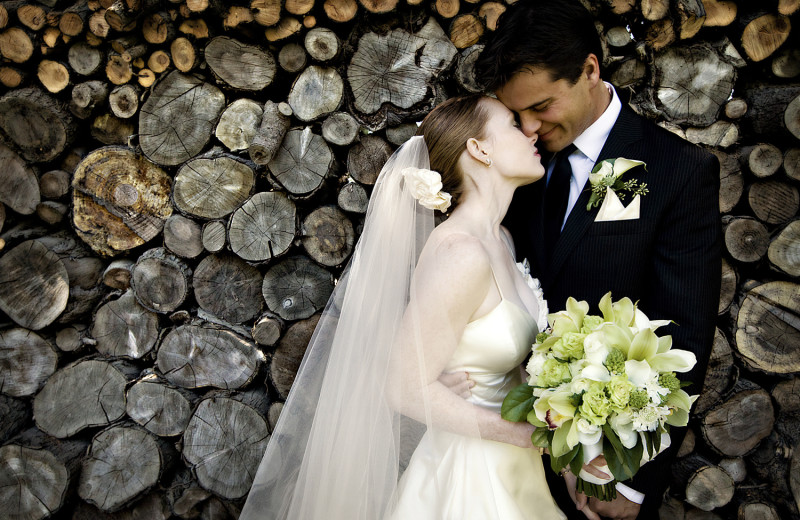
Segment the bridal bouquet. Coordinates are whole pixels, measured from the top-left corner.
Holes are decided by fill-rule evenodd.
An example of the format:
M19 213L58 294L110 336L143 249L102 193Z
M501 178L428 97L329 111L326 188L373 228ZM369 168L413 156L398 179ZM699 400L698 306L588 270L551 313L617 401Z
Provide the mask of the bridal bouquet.
M654 330L670 322L650 320L626 297L614 303L608 292L600 301L601 316L589 315L588 303L569 298L565 310L548 316L549 331L538 334L527 369L529 381L513 389L504 400L501 412L503 419L516 422L526 421L538 427L532 438L534 445L550 449L552 469L557 472L568 466L578 478L578 491L602 500L612 500L616 497L615 482L630 479L642 465L669 446L669 426L686 426L690 407L698 396L688 396L674 373L688 371L697 363L694 353L672 348L671 336L657 336ZM604 480L581 470L582 465L604 454L608 467L601 470L613 475L613 479Z

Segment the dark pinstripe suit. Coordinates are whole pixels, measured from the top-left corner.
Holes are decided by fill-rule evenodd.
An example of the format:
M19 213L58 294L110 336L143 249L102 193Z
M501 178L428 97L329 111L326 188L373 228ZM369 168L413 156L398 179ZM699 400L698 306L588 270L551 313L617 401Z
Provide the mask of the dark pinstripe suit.
M700 392L712 344L718 305L720 277L720 220L718 211L719 165L715 157L637 115L624 105L598 160L621 157L645 161L647 169L639 167L625 173L623 179L637 178L648 185L649 193L641 198L640 219L614 222L593 222L599 209L585 210L591 192L584 189L567 219L549 266L542 247L543 180L517 190L504 223L512 233L519 258L529 258L534 276L540 278L551 312L563 309L569 296L588 301L595 313L601 297L610 290L614 299L629 297L652 319L670 319L677 323L658 330L658 334L672 334L674 347L694 351L698 360L696 367L688 374L678 376L694 384L685 389L691 394ZM673 447L642 468L630 485L646 495L639 519L658 519L656 511L669 480L669 466L686 430L673 428ZM559 499L558 495L564 488L563 482L555 481L550 487L567 515L576 511L569 498ZM580 512L575 518L586 518Z

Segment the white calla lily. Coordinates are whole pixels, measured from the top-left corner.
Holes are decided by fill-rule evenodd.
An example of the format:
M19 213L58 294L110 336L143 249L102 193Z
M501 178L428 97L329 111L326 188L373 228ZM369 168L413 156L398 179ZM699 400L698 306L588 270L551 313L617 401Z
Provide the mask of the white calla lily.
M689 351L675 349L677 350L670 350L666 352L653 355L649 360L651 367L658 372L688 372L693 368L696 363L696 357L694 353Z
M627 171L637 166L641 165L645 165L645 163L641 161L628 159L623 157L618 157L613 162L613 172L616 177Z
M648 362L645 360L640 361L636 360L629 360L625 362L625 371L630 382L639 388L644 385L652 379L653 375L657 375L651 368Z

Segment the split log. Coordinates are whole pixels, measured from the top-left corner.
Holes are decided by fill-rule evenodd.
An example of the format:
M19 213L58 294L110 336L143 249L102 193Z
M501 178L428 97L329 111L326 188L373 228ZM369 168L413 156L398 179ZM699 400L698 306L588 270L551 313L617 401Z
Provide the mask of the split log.
M323 206L314 210L306 217L301 226L302 246L311 258L322 265L332 267L340 265L349 257L353 249L355 241L355 234L352 224L346 215L334 206Z
M234 151L247 149L255 136L262 118L263 112L261 105L250 99L238 99L226 107L220 117L215 130L215 135L229 150Z
M714 147L727 148L736 143L739 139L739 128L733 123L725 121L717 121L706 128L687 128L685 138L689 141L696 144L703 144Z
M800 277L800 220L794 220L781 230L776 237L772 239L768 251L768 257L772 265L777 268L782 272L795 277Z
M773 374L787 374L800 371L800 358L797 353L800 348L800 331L797 327L797 318L800 313L800 286L789 282L777 281L757 286L748 292L738 312L735 334L737 350L742 360L750 369Z
M219 397L201 400L183 436L183 457L192 466L200 485L219 496L229 499L237 499L243 497L249 490L269 439L269 432L266 419L254 408L230 398ZM226 432L225 436L218 433Z
M42 197L50 199L58 199L68 194L70 186L70 174L63 170L51 170L41 175L39 179L39 187ZM4 181L2 185L9 186ZM3 163L8 164L5 160Z
M340 146L345 146L353 143L358 136L359 126L358 122L348 112L334 112L325 119L322 124L322 136L328 142Z
M735 269L724 257L722 260L722 268L720 294L720 299L718 307L718 314L721 315L727 312L734 299L738 285L738 275Z
M796 49L784 49L776 54L773 58L771 66L772 72L774 75L780 78L793 78L800 75L800 50Z
M167 313L176 310L184 301L191 291L191 271L187 265L176 257L168 253L162 248L156 248L147 251L141 255L131 270L131 286L138 302L145 308L154 312Z
M333 290L333 278L330 272L315 264L304 256L289 258L278 263L269 269L265 275L262 287L262 293L269 309L285 320L293 320L307 318L325 306Z
M720 175L719 208L721 213L729 213L738 203L743 193L744 187L744 176L741 171L740 163L735 156L716 150L711 150L717 157L720 163Z
M288 102L294 113L301 121L310 122L332 113L340 108L344 95L344 84L342 78L334 68L327 68L314 65L310 65L295 79L288 97Z
M223 250L226 244L226 231L225 222L218 220L214 220L204 224L202 232L202 242L203 246L208 252L215 253Z
M105 145L129 145L129 141L131 137L135 132L133 123L120 119L110 113L106 113L98 116L93 120L90 129L91 136Z
M85 119L89 117L96 106L101 105L105 102L108 96L108 85L105 81L93 80L75 85L72 90L72 94L69 108L72 114L81 119Z
M105 270L103 274L103 284L113 289L126 290L130 288L130 272L134 262L130 260L125 259L112 261Z
M742 156L747 159L747 163L750 170L756 177L763 178L773 175L780 167L783 161L782 153L779 148L771 144L765 143L761 143L756 145L745 147L742 151Z
M11 27L0 33L0 54L6 59L19 64L27 62L32 57L34 49L33 41L26 31L18 27Z
M339 39L335 32L327 28L320 27L310 30L306 35L304 41L304 46L309 55L315 60L322 62L333 60L338 54L340 49L340 44Z
M362 184L370 186L374 184L382 168L393 152L390 145L380 137L376 135L366 135L355 145L348 151L347 164L348 172L354 179Z
M9 91L0 100L0 133L5 134L19 149L22 156L27 160L33 162L46 162L54 159L63 152L74 136L75 128L72 118L60 103L39 89L34 87Z
M696 35L699 30L703 27L706 15L703 2L699 0L679 0L675 3L678 16L679 26L679 39L689 39Z
M269 380L282 398L286 399L293 383L309 342L320 318L319 314L293 324L286 332L279 342L270 363L269 372Z
M219 89L192 76L185 75L178 72L172 72L159 82L150 96L141 107L139 122L139 141L143 152L150 159L159 164L166 165L178 165L198 154L207 145L217 120L225 105L224 96Z
M118 117L124 119L132 117L137 113L139 106L139 92L135 86L127 84L114 88L109 95L109 105L113 114Z
M39 242L31 240L22 243L4 254L0 259L0 285L3 289L0 293L0 310L20 326L34 330L38 330L50 324L65 310L69 294L69 280L67 270L57 255Z
M262 303L259 284L262 277L258 270L237 257L229 255L211 255L206 257L199 263L193 278L194 293L200 307L216 316L232 323L240 323L251 320L259 313Z
M38 205L41 201L39 182L36 174L17 153L0 141L0 163L3 167L0 171L0 185L4 187L0 192L0 202L21 215L29 215L35 212Z
M688 389L690 393L700 393L692 410L693 416L703 416L713 407L721 403L725 394L729 390L736 379L738 371L734 364L734 357L728 341L718 328L715 335L708 366L702 390L698 388Z
M467 91L474 93L480 92L482 89L478 80L475 76L474 65L483 50L484 45L473 45L460 52L458 56L455 72L455 77L459 85Z
M365 189L359 184L355 182L348 182L340 189L337 199L338 206L345 211L355 213L364 214L367 210L369 199Z
M266 165L273 159L281 144L291 124L290 113L290 108L284 103L278 103L268 100L260 110L259 123L247 145L250 158L258 165Z
M111 427L97 434L93 439L87 457L83 462L78 487L78 494L82 499L104 511L113 512L121 509L134 501L156 486L162 473L170 462L169 449L165 443L139 427L124 424Z
M96 349L102 354L112 357L121 357L131 359L141 359L153 350L158 339L158 316L145 308L138 303L132 291L129 290L119 298L106 303L99 308L95 316L90 332L91 336L96 340Z
M85 42L78 42L70 47L68 54L68 62L71 69L81 76L89 76L99 72L103 64L103 52L98 48L92 46Z
M724 402L710 410L702 419L701 430L708 445L718 452L727 456L736 457L744 455L757 446L759 442L769 435L773 428L775 420L772 402L769 394L759 386L744 379L739 379L730 394Z
M749 204L757 218L768 224L785 224L796 215L800 206L800 194L795 186L782 181L774 180L768 180L754 183L750 186L748 199Z
M285 323L280 317L268 311L254 322L251 333L254 340L261 345L272 346L277 342L283 333Z
M296 231L296 209L294 203L284 194L280 192L262 192L256 194L245 202L243 206L234 212L230 220L228 234L231 250L240 257L249 261L264 261L284 254L292 244Z
M419 113L426 113L431 107L437 90L433 80L442 71L449 67L455 58L458 51L433 18L417 33L413 34L401 29L396 29L384 35L369 32L360 38L357 49L347 68L347 79L352 92L354 109L363 116L363 122L375 131L389 124L396 124L396 120L415 115L417 111L407 111L418 104L427 104L427 109L421 108Z
M682 486L685 492L686 502L704 511L709 511L727 504L732 500L735 490L735 485L732 478L721 468L704 457L695 454L677 461L673 466L673 482Z
M4 394L15 397L32 396L57 369L58 357L53 347L39 335L29 330L21 328L13 328L0 331L0 388Z
M352 20L357 13L358 7L356 0L325 0L323 7L324 10L329 19L335 22L346 22Z
M154 374L143 378L130 387L127 392L127 414L137 423L155 435L168 437L182 434L185 430L191 416L192 406L195 399L188 391L171 386L161 381Z
M182 215L174 214L166 220L164 228L164 245L171 252L180 257L189 259L197 257L203 251L202 238L202 229L199 223Z
M334 156L324 139L311 131L311 127L306 127L301 130L291 130L287 132L274 156L268 165L270 171L278 183L290 193L296 195L304 195L312 193L321 186L325 178L329 175L334 164Z
M735 217L722 220L728 224L724 227L724 239L726 248L733 258L741 262L755 262L759 260L766 254L769 244L769 234L765 226L755 219L747 217Z
M242 205L249 197L255 187L255 174L252 168L240 160L224 155L211 154L187 162L179 169L174 181L173 198L176 207L183 213L206 219L221 218L231 213Z
M227 330L211 326L183 325L172 330L164 338L159 347L157 354L157 367L170 383L186 388L199 388L208 386L225 389L236 389L248 385L257 374L265 357L254 344Z
M257 46L245 44L230 37L222 36L213 39L205 46L204 55L207 64L216 77L226 84L235 89L251 91L261 91L272 83L276 70L276 63L271 53Z
M715 49L708 44L703 43L685 47L672 47L656 57L653 66L656 88L656 103L670 120L694 125L707 126L715 122L722 106L726 103L732 91L736 78L735 68L727 62L722 60Z
M787 39L791 30L790 18L772 13L768 13L756 17L747 23L742 33L741 44L749 58L755 62L761 61L774 53Z
M95 251L104 256L112 256L143 244L161 233L165 220L173 213L169 198L171 180L165 172L143 157L125 148L111 146L98 149L87 155L79 164L75 171L73 181L73 222L78 236Z
M88 359L79 361L59 370L49 378L42 389L35 397L33 403L34 420L39 429L56 438L69 437L88 427L104 426L123 417L125 413L125 387L128 381L127 377L118 367L106 362Z

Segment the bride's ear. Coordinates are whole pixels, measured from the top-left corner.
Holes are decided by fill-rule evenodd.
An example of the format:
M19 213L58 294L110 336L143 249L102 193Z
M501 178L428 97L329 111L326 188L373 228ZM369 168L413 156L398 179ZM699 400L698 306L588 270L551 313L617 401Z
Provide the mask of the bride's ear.
M475 138L469 138L466 143L466 147L467 151L472 158L484 164L491 163L491 145L487 141L479 140Z

